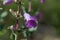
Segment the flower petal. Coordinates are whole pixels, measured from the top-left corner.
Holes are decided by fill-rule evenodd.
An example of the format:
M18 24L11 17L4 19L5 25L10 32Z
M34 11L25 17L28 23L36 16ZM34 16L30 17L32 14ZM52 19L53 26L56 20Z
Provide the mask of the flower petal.
M23 15L26 21L27 20L28 22L28 19L29 21L31 16L27 13L23 13L25 14Z
M36 16L32 16L31 15L30 20L34 20L37 21L37 20Z
M26 26L29 28L36 27L37 25L36 21L32 20L28 20L30 21L26 21Z

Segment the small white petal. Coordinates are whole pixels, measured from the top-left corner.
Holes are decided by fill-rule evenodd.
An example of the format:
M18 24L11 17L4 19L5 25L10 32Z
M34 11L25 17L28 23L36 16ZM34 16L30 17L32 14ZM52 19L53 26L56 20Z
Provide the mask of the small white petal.
M29 27L29 31L36 31L37 29L37 27L34 28L34 27L30 28Z

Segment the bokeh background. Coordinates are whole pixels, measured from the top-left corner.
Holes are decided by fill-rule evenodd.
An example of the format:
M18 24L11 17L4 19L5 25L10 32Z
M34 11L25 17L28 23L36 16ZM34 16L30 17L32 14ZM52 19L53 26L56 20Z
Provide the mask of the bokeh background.
M37 32L33 35L37 37L34 37L34 39L33 40L60 40L59 38L60 38L60 0L45 0L45 3L43 4L40 3L40 0L32 0L32 9L31 9L31 15L36 15L37 12L39 11L39 12L42 12L43 15L42 18L40 20L38 25L38 29ZM14 11L17 11L17 6L16 3L14 3L10 5L4 5L2 4L2 5L0 5L0 40L10 40L10 38L9 38L10 35L9 35L10 34L7 28L9 27L10 25L15 24L16 21L15 18L11 14L9 11L10 8L13 9ZM23 0L23 2L26 9L26 12L28 10L28 4L29 3L28 0ZM0 3L3 3L2 0L0 0ZM2 10L1 8L3 8ZM20 20L21 21L21 20ZM21 23L22 23L22 22Z

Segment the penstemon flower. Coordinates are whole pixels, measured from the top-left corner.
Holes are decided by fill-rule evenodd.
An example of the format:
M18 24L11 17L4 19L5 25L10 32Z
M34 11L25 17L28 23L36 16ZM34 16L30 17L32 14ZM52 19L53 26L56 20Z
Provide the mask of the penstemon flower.
M24 19L25 17L26 22L25 22L27 27L30 28L38 26L37 25L37 21L36 23L37 20L35 16L31 16L31 15L25 12L24 15Z
M13 0L4 0L3 3L4 5L8 5L13 3Z

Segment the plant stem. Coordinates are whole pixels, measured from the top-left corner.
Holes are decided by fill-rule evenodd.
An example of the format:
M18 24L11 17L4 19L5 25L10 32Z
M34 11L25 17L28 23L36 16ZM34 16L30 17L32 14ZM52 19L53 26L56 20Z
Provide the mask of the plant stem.
M31 0L29 0L29 5L28 10L29 14L31 10Z
M17 40L17 35L15 33L15 40Z

